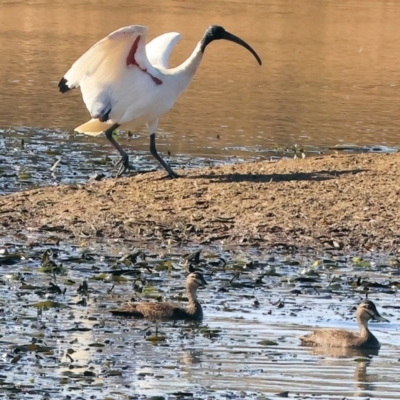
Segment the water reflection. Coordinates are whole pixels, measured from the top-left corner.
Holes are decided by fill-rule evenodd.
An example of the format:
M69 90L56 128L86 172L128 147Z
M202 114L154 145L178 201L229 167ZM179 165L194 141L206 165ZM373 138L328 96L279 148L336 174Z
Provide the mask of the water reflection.
M367 374L367 368L372 361L368 360L366 361L358 362L354 374L354 382L356 390L358 391L354 394L360 397L369 396L374 395L371 393L375 390L376 386L374 383L375 379L377 378L375 374Z
M367 367L370 366L373 358L374 357L379 355L379 349L358 349L334 347L316 346L314 347L304 346L309 348L311 354L326 357L331 357L339 359L350 359L355 361L355 368L353 376L354 382L354 386L356 389L354 396L360 397L369 396L373 396L373 392L376 388L374 382L377 378L376 374L368 374ZM335 366L337 362L333 360L325 359L324 364Z
M312 346L304 346L310 348L310 352L315 355L329 356L339 358L362 357L370 358L370 357L379 355L379 349L370 348L368 349L362 349L346 348L336 347L316 346L310 347Z
M164 32L177 31L183 33L183 39L173 52L171 65L176 65L188 56L209 23L219 23L251 43L265 62L260 69L245 52L226 43L212 43L192 84L170 113L160 121L160 151L164 145L173 153L208 155L217 153L228 154L232 146L255 147L259 150L272 148L275 144L290 145L295 143L320 147L344 143L399 146L400 136L397 122L399 69L398 65L400 38L397 34L400 6L397 2L353 1L318 2L311 0L299 2L269 0L264 2L252 1L246 2L219 0L203 6L192 4L188 5L176 0L158 0L150 4L119 0L113 2L88 0L24 2L0 1L0 50L3 57L0 72L0 82L2 89L0 127L24 125L70 130L89 118L77 92L66 97L57 92L57 82L73 61L94 42L118 27L134 23L149 25L149 39ZM146 135L133 142L135 150L148 150ZM104 144L105 138L97 138L92 143Z
M8 251L21 253L25 256L12 266L0 263L4 284L0 286L0 294L4 302L1 317L3 333L0 349L4 356L0 364L6 384L12 386L12 382L25 382L32 377L38 390L52 390L59 399L63 390L69 395L87 398L98 393L111 398L141 394L147 397L182 392L192 393L194 397L222 399L238 396L249 398L259 395L272 396L285 390L300 396L320 398L368 397L380 399L398 399L399 386L396 362L400 355L396 323L387 324L382 333L382 347L378 355L374 350L358 351L300 346L298 338L319 320L337 327L349 328L336 307L327 307L334 300L345 310L354 304L354 294L346 288L328 298L317 298L315 294L294 296L289 293L290 288L282 284L282 277L298 276L299 268L285 263L279 254L274 254L277 276L265 277L265 284L254 288L244 286L228 287L228 291L219 291L226 283L232 267L243 254L221 248L213 249L227 261L227 267L221 268L205 264L214 273L209 286L201 295L206 317L201 330L183 322L174 327L167 323L160 326L167 339L159 343L148 342L144 330L150 321L118 319L110 315L109 310L133 296L133 277L119 283L97 278L100 271L109 270L122 255L132 251L132 243L121 244L117 242L74 246L52 244L23 247L15 238L7 245ZM167 295L181 292L182 249L170 248L161 250L153 244L140 243L154 264L169 259L172 263L172 271L142 271L143 277L153 281L155 287ZM43 248L51 248L58 252L57 262L62 262L69 276L57 276L57 284L67 289L64 295L51 294L49 298L65 304L68 308L44 310L39 321L36 308L29 306L43 298L43 290L53 279L52 275L42 273L39 269ZM29 343L32 337L55 350L48 354L23 354L19 362L11 363L15 346ZM247 279L256 279L267 266L266 260L272 256L270 250L260 250L254 258L260 266L243 272ZM385 281L390 279L392 269L381 266L364 271L364 276ZM87 306L78 304L82 298L76 291L84 278L90 284ZM350 260L339 269L342 282L348 281L348 273L354 273ZM379 292L380 303L392 304L393 295ZM305 262L313 262L307 253L290 257ZM271 299L285 297L284 308L273 305ZM315 302L312 307L302 307L304 301ZM31 397L36 400L40 398L40 393ZM255 307L255 296L261 305ZM209 332L219 332L211 338ZM69 351L71 359L65 356Z
M376 374L367 374L367 367L371 365L373 357L379 355L379 349L355 349L339 347L334 347L316 346L310 348L310 352L314 355L317 355L325 357L332 357L340 359L350 359L355 362L355 367L353 376L354 382L354 386L357 390L354 396L358 397L373 396L372 392L375 390L374 379L376 379ZM328 359L322 362L326 365L331 365L334 367L337 363L336 361Z
M198 351L187 351L182 355L181 360L182 364L190 366L190 365L199 364L203 361L202 360L203 353L204 352L196 350Z

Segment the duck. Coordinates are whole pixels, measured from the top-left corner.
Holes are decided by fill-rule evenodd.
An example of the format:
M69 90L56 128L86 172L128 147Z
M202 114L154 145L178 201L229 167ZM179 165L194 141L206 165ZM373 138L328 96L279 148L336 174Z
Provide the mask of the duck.
M341 329L320 329L299 338L303 345L314 346L339 347L343 348L364 349L368 348L377 349L381 348L378 340L371 332L368 328L368 320L373 319L383 322L389 322L388 320L380 315L374 303L369 300L364 300L357 306L356 313L356 317L360 330L359 332L352 331Z
M123 307L122 309L110 311L112 315L142 319L148 319L152 321L175 321L179 320L200 321L203 319L203 309L197 298L197 288L206 286L207 284L203 276L200 272L191 272L186 279L185 286L188 299L188 303L187 307L176 304L167 302L130 302Z

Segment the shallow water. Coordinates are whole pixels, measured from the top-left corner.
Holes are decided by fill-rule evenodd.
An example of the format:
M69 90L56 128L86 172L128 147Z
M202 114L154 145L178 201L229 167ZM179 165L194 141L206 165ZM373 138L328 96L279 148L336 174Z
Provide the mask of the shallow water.
M115 165L119 158L109 143L102 138L90 138L84 135L75 135L61 130L43 129L35 129L27 127L19 127L14 129L0 130L0 195L40 186L47 186L74 183L85 183L90 179L96 176L110 177L116 175L117 169ZM159 146L160 151L164 153L164 158L172 167L185 169L214 166L256 160L268 160L272 161L285 157L289 158L315 155L319 152L314 148L295 148L275 149L225 148L219 153L196 155L172 153L168 144ZM128 174L144 173L160 169L160 166L147 149L138 150L135 143L139 140L139 136L120 132L117 140L127 151L130 155L130 163L132 167ZM341 149L347 152L392 152L393 148L381 146L346 146Z
M250 43L264 60L260 68L251 54L233 44L218 42L211 45L192 84L170 112L160 120L160 150L167 148L174 154L188 154L198 156L228 155L236 150L244 149L244 158L277 146L301 145L321 149L339 144L399 146L398 111L398 52L400 37L397 33L400 8L399 3L388 1L323 1L307 0L300 3L274 0L241 2L220 0L206 6L173 0L155 1L150 4L119 0L113 2L80 0L66 2L45 0L30 2L0 1L0 50L3 58L0 72L1 98L0 127L33 126L40 128L55 128L70 131L89 118L78 92L61 95L57 89L57 82L80 54L96 41L118 27L134 23L146 24L149 28L149 39L168 31L179 31L184 36L172 54L172 65L176 65L187 57L210 23L221 24ZM146 132L141 128L142 136L131 145L140 151L149 148ZM105 143L103 139L95 139L93 143Z
M266 398L287 391L289 398L355 398L397 399L400 386L397 369L400 356L399 335L399 310L391 307L397 296L391 288L397 277L397 270L389 266L387 258L375 259L368 269L358 268L350 257L336 255L319 263L330 268L314 267L316 282L299 282L306 276L301 272L312 264L310 255L254 252L246 254L221 248L205 250L197 267L203 271L209 284L199 295L204 308L205 318L202 324L178 323L175 328L169 323L160 324L160 336L166 336L164 341L150 342L143 330L150 326L150 334L154 336L154 327L147 322L113 317L108 312L131 298L157 298L179 300L186 268L182 249L143 247L147 259L139 257L136 264L117 263L120 257L133 251L131 245L118 243L101 245L82 242L80 246L49 244L56 239L49 237L45 246L31 235L29 248L14 240L4 246L10 254L20 255L21 259L12 263L13 257L0 257L2 311L0 329L1 374L0 387L7 393L37 400L45 392L52 396L69 395L73 398L127 398L150 398L157 395L170 399L181 398L215 399L234 398ZM298 337L317 326L356 329L352 308L365 296L353 283L360 274L369 282L382 283L382 288L370 290L369 296L390 323L371 323L371 328L383 345L377 356L372 350L362 353L331 349L300 347ZM55 277L39 269L44 249L52 249L56 265L65 269ZM144 281L135 280L135 276L124 274L121 281L111 274L121 269L137 270ZM47 300L59 302L62 306L45 310L39 315L35 304ZM51 348L43 352L29 352L16 347L33 343ZM65 295L50 293L50 281L66 291ZM76 293L84 279L88 282L89 295ZM273 345L263 345L262 340L275 341ZM224 267L217 257L222 257L228 264ZM256 280L266 273L262 281ZM88 304L80 304L83 298Z
M24 127L19 127L15 129L0 130L0 195L39 186L47 186L74 183L85 183L91 178L99 174L109 177L115 175L117 171L114 163L119 159L108 143L101 139L94 140L83 135L74 135L58 130L41 130ZM168 150L159 145L160 151L165 152L165 158L173 168L194 168L219 165L225 163L236 163L250 160L282 157L283 153L270 152L264 156L243 157L243 153L239 150L232 150L224 156L220 155L211 156L193 156L185 154L168 154ZM161 168L148 151L142 150L138 151L132 143L136 142L138 136L129 136L121 132L118 141L131 153L130 162L134 169L129 172L133 174L137 172L144 173ZM293 157L293 153L289 151L288 156Z
M397 399L400 388L398 365L400 358L399 309L390 307L397 302L398 270L390 265L390 256L366 256L372 263L358 265L348 256L326 253L324 264L321 255L270 253L260 250L205 249L209 256L200 264L210 285L199 293L206 316L201 326L162 324L160 328L167 340L154 343L146 339L147 322L113 318L108 311L133 297L159 296L179 301L185 269L182 253L188 250L150 244L144 249L150 266L170 265L171 270L149 271L136 265L145 281L134 292L132 275L118 283L109 272L122 254L133 252L134 243L87 243L85 238L75 245L54 238L25 234L0 240L0 351L0 390L10 398L38 399L51 398L148 398L159 395L167 399L184 398L211 399L242 398L266 399L287 391L288 398L340 399ZM293 158L293 151L276 151L298 143L309 155L340 144L344 151L393 151L399 144L397 87L400 7L396 2L356 1L284 1L244 2L220 0L206 6L168 0L142 4L120 0L112 2L83 0L18 2L0 0L0 48L2 55L0 113L0 194L8 193L34 186L85 181L96 172L110 174L115 153L103 137L71 136L72 129L89 118L78 92L60 95L56 84L72 62L90 45L114 29L130 23L148 24L150 38L167 31L176 30L184 34L171 59L174 66L186 58L208 24L217 22L249 42L264 60L260 68L250 54L226 43L212 43L191 86L160 123L158 145L173 167L189 167L287 155ZM370 289L369 297L391 322L370 324L383 346L377 355L301 347L297 337L317 327L357 328L351 308L365 296L355 283L359 275L384 286ZM147 171L158 167L148 153L148 139L143 129L130 136L122 135L119 139L137 169ZM67 269L55 278L39 270L43 251L51 248L56 255L54 261ZM322 262L315 268L320 276L314 283L295 281L317 258ZM50 299L68 307L39 311L32 305ZM31 343L51 347L43 352L15 347ZM89 296L76 293L83 279L89 282ZM65 295L51 293L50 282L66 289ZM215 256L221 256L229 262L225 270ZM273 340L277 345L261 345L262 340ZM5 250L22 258L4 257ZM265 273L262 283L255 283Z

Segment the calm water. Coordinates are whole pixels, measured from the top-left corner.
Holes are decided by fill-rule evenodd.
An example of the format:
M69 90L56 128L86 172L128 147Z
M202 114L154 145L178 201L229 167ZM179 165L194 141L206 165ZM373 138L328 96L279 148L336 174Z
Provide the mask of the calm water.
M44 128L59 128L69 131L89 118L78 91L62 96L57 89L57 82L77 57L95 42L116 28L133 23L146 24L149 28L149 39L167 31L179 31L184 36L173 52L171 65L176 65L188 56L208 25L216 22L246 40L256 49L264 63L260 68L250 53L229 42L218 42L211 45L194 80L172 110L160 120L160 146L165 145L172 153L212 156L216 154L226 156L243 149L244 155L269 149L276 145L292 145L296 143L319 148L339 144L400 146L398 103L399 61L400 36L398 28L400 3L390 1L306 0L299 2L280 0L258 1L216 1L211 3L172 1L116 1L4 1L0 1L0 49L2 56L0 71L1 98L0 128L23 125ZM144 136L128 144L132 149L148 149L148 138ZM89 142L104 143L104 138L89 138Z

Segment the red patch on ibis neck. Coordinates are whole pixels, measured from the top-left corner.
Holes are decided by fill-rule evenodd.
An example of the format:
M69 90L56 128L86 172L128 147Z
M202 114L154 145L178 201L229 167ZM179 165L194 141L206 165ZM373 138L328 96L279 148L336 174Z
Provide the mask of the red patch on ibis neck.
M126 60L126 64L127 66L131 65L136 66L142 71L151 77L153 81L157 85L161 85L162 81L159 79L153 76L148 72L146 68L141 68L139 64L137 62L135 58L135 56L140 38L141 38L140 34L135 40L130 50Z

